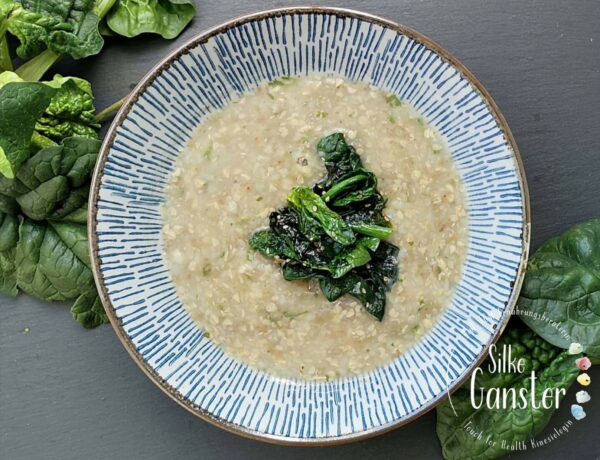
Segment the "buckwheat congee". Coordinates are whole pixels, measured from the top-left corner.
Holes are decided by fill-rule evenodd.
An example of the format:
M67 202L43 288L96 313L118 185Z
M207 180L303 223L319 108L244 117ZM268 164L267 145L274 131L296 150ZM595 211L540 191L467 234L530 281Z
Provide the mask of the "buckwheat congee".
M198 326L231 356L252 366L282 377L325 380L368 371L387 363L409 350L433 325L450 301L466 256L467 230L464 189L446 146L438 133L424 122L410 105L367 85L335 78L317 76L282 80L263 85L207 118L199 127L180 156L168 188L163 231L167 262L180 299ZM355 146L365 166L379 178L379 191L388 199L385 212L395 228L389 241L400 247L399 278L387 296L386 312L381 323L368 314L358 300L346 295L333 302L327 301L314 281L285 281L277 264L250 249L247 238L256 230L267 226L270 212L285 205L286 196L295 185L311 185L324 175L324 166L316 151L316 143L324 136L338 130Z

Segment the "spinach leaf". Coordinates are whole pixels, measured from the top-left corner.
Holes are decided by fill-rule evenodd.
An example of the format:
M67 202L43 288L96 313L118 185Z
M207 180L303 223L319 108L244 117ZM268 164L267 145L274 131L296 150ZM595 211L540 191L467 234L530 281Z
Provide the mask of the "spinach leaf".
M317 184L320 189L328 189L341 180L349 173L362 169L362 162L354 147L346 143L343 133L334 133L321 139L317 146L318 153L322 155L327 172L326 178Z
M371 255L371 261L363 265L356 267L340 278L324 275L317 276L322 292L329 301L333 301L345 294L349 294L359 300L370 314L381 321L385 312L386 294L397 280L398 274L398 260L399 248L387 242L380 242L377 248Z
M391 234L391 225L383 214L385 200L377 189L377 179L375 175L365 169L359 156L353 146L347 144L342 133L334 133L320 140L318 147L318 151L323 157L327 173L326 177L314 185L313 191L317 194L349 224L355 232L384 239Z
M69 55L75 59L79 59L96 54L100 51L104 43L98 29L99 17L93 12L94 0L21 0L20 4L12 10L6 21L8 31L19 39L20 45L16 51L18 56L25 59L31 58L43 51L46 47L56 53Z
M106 23L113 32L126 37L133 37L143 33L156 33L167 39L176 38L195 15L195 6L193 0L119 0L108 13L106 17Z
M50 147L40 150L22 165L15 179L0 178L0 196L14 199L19 206L22 213L33 220L46 220L80 223L85 223L87 215L87 203L89 188L89 181L93 172L100 145L98 140L79 137L66 138L61 145Z
M90 83L85 80L74 77L63 77L56 74L52 81L45 83L50 86L58 89L45 111L36 124L36 132L55 143L67 137L74 136L88 137L94 139L98 138L97 130L100 128L100 124L96 122L94 100ZM42 147L47 145L38 145Z
M13 179L19 166L29 157L32 136L37 121L43 114L57 90L41 83L25 82L10 82L0 87L0 174Z
M295 187L288 196L288 202L306 222L312 222L317 221L325 232L331 239L340 244L346 246L354 243L356 238L352 230L343 220L338 214L328 208L324 201L308 187Z
M350 225L351 229L356 232L362 234L380 239L387 239L391 235L392 231L391 227L381 226L376 224L364 222L359 222Z
M17 281L15 260L16 252L16 248L18 240L18 228L19 224L17 216L7 214L0 211L0 292L6 295L17 296Z
M343 133L335 133L322 139L318 145L318 152L323 155L328 175L311 188L295 187L288 196L289 206L271 213L269 217L269 229L257 231L249 239L250 247L268 257L274 257L281 263L283 276L287 281L313 279L318 280L323 293L330 302L345 294L352 295L360 301L368 312L378 320L382 320L385 309L386 294L397 280L399 248L382 240L387 239L391 234L393 228L383 214L385 201L377 189L377 179L374 174L366 170L354 148L346 143Z
M561 348L568 348L571 342L581 343L585 352L592 355L600 355L600 219L595 219L574 227L558 237L548 241L530 258L518 304L520 316L524 322L547 341Z
M481 387L484 393L493 388L509 388L515 391L516 395L509 393L507 405L519 404L519 391L526 392L526 403L523 408L491 409L484 404L478 410L472 406L470 394L470 381L451 396L452 405L448 400L437 407L437 434L442 446L443 455L446 460L459 459L492 459L510 453L510 444L528 441L545 427L556 409L544 409L540 403L544 391L548 389L568 389L578 375L578 369L575 363L577 357L557 349L523 328L514 328L505 333L497 344L497 351L501 350L503 345L512 345L513 356L517 359L523 358L526 362L524 373L490 374L488 367L490 363L489 358L481 367L483 374L477 374L475 389L478 393ZM536 370L535 391L534 396L536 407L532 406L531 384L531 370ZM482 440L468 432L465 426L468 422L476 432L483 431ZM489 435L492 442L485 442Z
M71 313L74 319L78 321L84 328L91 329L108 322L108 318L97 293L95 291L92 291L81 294L75 301L71 309Z
M0 72L7 70L12 70L12 63L8 43L6 39L7 20L11 12L17 5L11 0L0 0Z
M86 226L82 224L37 222L26 218L21 225L19 231L19 240L16 251L17 279L19 288L32 296L45 300L64 300L77 297L84 293L95 292L95 287L89 261Z
M94 102L90 83L80 78L55 76L53 80L43 83L25 82L15 73L7 71L0 74L0 174L13 179L19 167L35 149L54 145L66 137L74 135L97 139L98 135L96 131L99 127L94 118Z

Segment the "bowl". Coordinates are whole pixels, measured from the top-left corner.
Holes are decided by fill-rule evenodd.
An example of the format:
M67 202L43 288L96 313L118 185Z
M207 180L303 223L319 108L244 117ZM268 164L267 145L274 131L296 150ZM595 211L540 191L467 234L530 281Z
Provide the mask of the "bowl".
M357 11L315 7L274 9L236 19L198 35L165 58L142 79L116 117L103 144L93 180L89 211L89 234L93 270L101 298L116 333L131 356L153 382L185 408L209 422L236 433L271 442L298 444L340 443L376 435L409 422L437 405L463 382L484 357L488 346L499 337L516 302L527 258L530 229L528 194L518 148L504 119L488 92L462 64L433 41L402 25ZM374 85L411 102L444 137L464 183L467 197L469 248L462 276L451 302L436 325L409 352L372 372L327 382L281 379L257 370L229 357L194 324L179 300L163 256L161 207L174 162L196 126L209 114L220 109L232 99L282 75L305 75L315 73L336 75Z

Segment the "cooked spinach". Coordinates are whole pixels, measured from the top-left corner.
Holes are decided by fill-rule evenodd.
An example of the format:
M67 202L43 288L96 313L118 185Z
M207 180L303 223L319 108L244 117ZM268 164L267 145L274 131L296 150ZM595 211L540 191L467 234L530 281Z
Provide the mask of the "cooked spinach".
M390 290L398 275L398 248L385 241L392 233L391 225L383 214L385 200L377 189L377 177L365 169L359 156L351 145L347 144L342 133L335 133L322 139L317 148L325 164L327 175L312 187L295 187L288 196L288 206L271 213L269 217L269 229L257 231L249 238L250 247L269 257L281 259L283 276L285 280L317 279L323 293L330 302L345 294L352 295L362 303L367 311L381 321L385 312L386 292Z
M581 343L584 352L596 356L600 356L600 219L595 219L574 227L558 237L550 240L537 250L529 261L518 304L522 320L538 334L551 343L562 348L568 348L571 342Z
M555 410L544 408L540 403L544 390L567 390L578 376L578 369L575 363L576 356L571 355L549 344L529 330L513 323L497 343L496 356L500 354L504 345L510 346L516 363L521 358L525 364L524 372L501 373L489 373L490 358L483 363L475 381L475 388L479 397L487 397L490 390L494 392L504 389L514 390L515 394L509 392L507 400L510 407L506 409L489 408L485 403L478 410L472 406L470 391L470 381L450 396L452 403L446 401L437 407L437 434L442 446L443 455L446 460L481 459L493 459L510 453L510 446L522 442L527 442L544 428ZM536 377L533 397L536 402L535 408L532 404L532 369L536 372ZM520 405L519 392L526 392L525 405ZM475 431L483 433L481 438L468 431L467 423ZM511 408L514 402L517 408Z
M287 201L300 217L300 227L306 235L310 235L312 241L316 230L322 230L334 241L343 246L351 245L357 240L352 230L345 222L340 215L330 209L322 198L307 187L295 187L288 196Z

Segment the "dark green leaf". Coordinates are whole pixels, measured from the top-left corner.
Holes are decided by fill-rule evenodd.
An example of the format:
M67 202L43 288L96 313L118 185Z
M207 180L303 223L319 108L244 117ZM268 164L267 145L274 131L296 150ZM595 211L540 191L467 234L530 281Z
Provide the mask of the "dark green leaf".
M250 246L264 255L281 259L283 276L287 281L317 279L324 295L330 302L345 294L352 295L360 301L368 312L378 320L382 320L385 311L386 293L397 280L399 248L382 241L390 236L392 230L389 223L382 213L386 201L377 190L376 176L363 168L360 158L352 146L346 143L343 134L335 133L319 141L318 150L323 156L327 170L327 177L315 184L312 190L307 187L295 187L288 197L289 206L271 213L269 217L269 229L256 232L250 239ZM365 236L357 237L354 232Z
M72 307L71 311L73 318L79 322L83 327L89 329L94 328L102 324L108 323L108 318L97 293L95 290L83 294L78 297Z
M524 322L547 341L561 348L568 348L571 342L581 343L585 352L592 355L600 355L600 219L595 219L574 227L560 236L545 243L530 259L518 304L519 313Z
M106 17L107 26L117 34L128 37L133 37L143 33L153 33L160 34L163 38L170 39L177 37L194 17L195 13L195 8L193 0L118 0Z
M39 134L57 143L67 137L77 136L98 139L97 130L101 127L95 120L95 112L94 99L89 82L75 77L63 77L55 74L54 80L45 83L60 90L52 99L43 116L39 118L35 129Z
M19 167L29 157L31 152L30 148L32 136L37 120L41 117L57 90L41 83L21 82L9 82L0 87L0 174L13 179Z
M392 233L392 228L385 226L378 225L364 222L360 222L355 224L351 224L350 227L357 233L380 239L387 239Z
M348 173L330 187L321 197L330 207L345 207L357 203L362 202L377 194L377 180L374 174L360 169L355 171Z
M352 230L343 220L340 215L329 209L322 199L308 187L295 187L288 196L288 201L293 208L302 216L306 216L307 219L316 220L321 226L324 232L337 243L346 246L354 243L356 238Z
M0 211L7 214L14 215L19 213L19 206L15 199L15 198L0 193ZM0 180L5 179L4 176L0 176Z
M333 278L340 278L355 268L365 265L372 259L366 245L361 244L359 240L356 245L346 250L335 257L331 263L330 270Z
M25 218L20 228L16 256L18 286L24 291L38 298L45 300L63 300L76 297L83 293L89 292L95 289L89 261L86 225L59 223L39 223Z
M60 54L67 54L77 60L98 53L103 46L103 40L98 30L99 18L93 12L94 0L21 0L22 7L14 9L7 20L8 31L19 39L20 45L17 49L17 54L21 57L27 59L36 55L46 48Z
M339 181L349 173L353 172L362 168L362 163L359 156L353 147L347 144L342 133L335 133L321 139L317 147L318 152L323 155L323 159L327 170L327 178L316 185L326 190Z
M306 279L311 279L320 276L318 271L309 267L304 266L299 262L289 262L284 265L282 269L282 273L285 280L290 281Z
M6 214L0 211L0 293L12 296L16 296L18 292L17 286L16 265L15 257L18 238L18 230L19 224L17 216Z
M61 145L40 150L22 165L15 179L0 179L0 194L4 194L15 198L20 207L22 213L34 220L57 220L71 222L85 223L86 218L89 183L94 167L101 141L78 137L66 138Z

